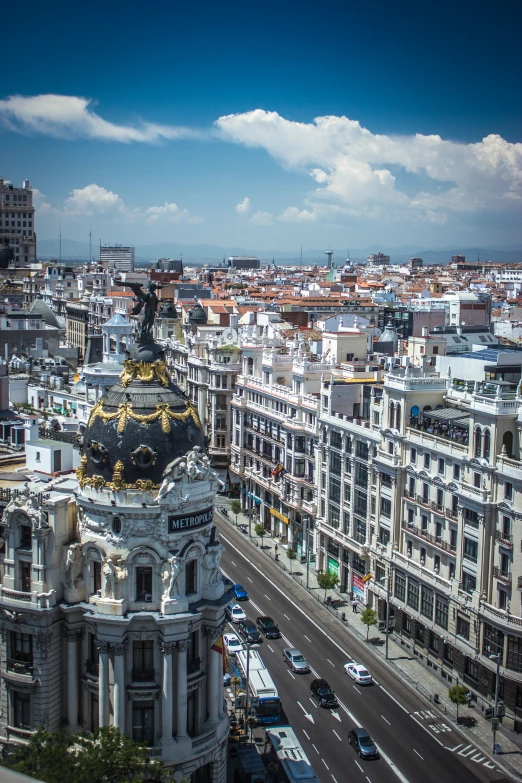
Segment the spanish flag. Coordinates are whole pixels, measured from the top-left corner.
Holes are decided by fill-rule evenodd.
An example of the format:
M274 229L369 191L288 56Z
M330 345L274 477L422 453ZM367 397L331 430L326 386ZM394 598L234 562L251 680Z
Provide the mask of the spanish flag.
M279 462L273 470L272 469L271 476L274 478L278 478L281 473L283 470L283 465Z
M228 668L227 661L226 657L224 653L224 648L223 637L221 636L216 640L211 647L211 650L219 653L222 657L223 673L225 674Z

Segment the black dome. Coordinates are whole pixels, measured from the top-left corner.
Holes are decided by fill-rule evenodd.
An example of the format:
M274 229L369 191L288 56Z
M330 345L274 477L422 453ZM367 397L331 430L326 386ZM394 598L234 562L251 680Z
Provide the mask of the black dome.
M94 407L83 437L83 454L78 476L81 486L88 485L100 488L108 484L114 488L149 489L161 483L163 471L172 460L185 454L196 445L205 448L205 438L196 408L182 391L172 383L167 371L162 347L151 341L134 344L119 380Z
M158 314L158 318L168 318L173 319L178 318L178 314L175 306L173 302L167 301L161 307Z
M189 323L194 324L207 324L207 316L204 309L198 301L193 308L189 311L188 318Z

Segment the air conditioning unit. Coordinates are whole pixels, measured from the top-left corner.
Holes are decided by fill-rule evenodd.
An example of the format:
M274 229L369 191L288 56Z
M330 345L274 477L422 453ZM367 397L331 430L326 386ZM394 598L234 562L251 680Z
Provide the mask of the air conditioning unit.
M145 602L152 602L152 594L146 593L145 596Z

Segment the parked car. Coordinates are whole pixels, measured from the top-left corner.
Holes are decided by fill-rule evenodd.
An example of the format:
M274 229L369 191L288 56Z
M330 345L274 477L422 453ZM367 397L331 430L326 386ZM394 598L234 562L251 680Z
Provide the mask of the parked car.
M228 672L223 675L223 681L224 685L230 685L231 681L231 676Z
M244 601L249 600L248 591L240 584L233 584L232 591L236 600L239 601Z
M270 616L261 616L257 618L256 623L258 628L265 637L271 639L281 638L281 632L277 625Z
M257 643L262 642L262 638L260 633L252 622L247 620L239 623L238 628L239 635L246 641L250 643Z
M248 527L244 524L242 524L238 526L238 527L241 533L248 534Z
M226 609L226 614L229 620L230 620L234 623L239 623L239 622L247 619L246 613L244 611L239 605L235 604L236 605L229 605Z
M321 678L313 680L310 686L310 691L311 697L315 699L322 707L329 708L334 708L338 706L338 701L333 691L326 680Z
M283 659L291 668L295 673L307 673L311 670L306 659L299 650L291 648L285 648L283 651Z
M237 635L232 633L223 635L223 640L226 651L229 655L234 656L239 651L243 650L243 645Z
M366 729L362 728L353 728L348 734L348 739L349 743L357 752L361 759L378 759L380 756L377 746Z
M355 662L348 662L344 667L345 672L354 680L359 684L364 685L369 685L374 683L371 675L367 669L362 665Z

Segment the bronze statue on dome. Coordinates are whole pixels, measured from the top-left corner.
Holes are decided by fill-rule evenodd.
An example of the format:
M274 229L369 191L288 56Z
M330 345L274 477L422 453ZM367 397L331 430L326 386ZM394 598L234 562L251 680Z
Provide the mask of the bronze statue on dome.
M138 315L142 313L140 320L140 324L138 336L140 341L145 342L153 339L153 326L159 304L159 299L155 291L161 288L152 282L148 284L147 291L145 292L141 283L124 282L115 278L114 283L120 286L130 288L136 296L137 301L131 311L131 315Z

